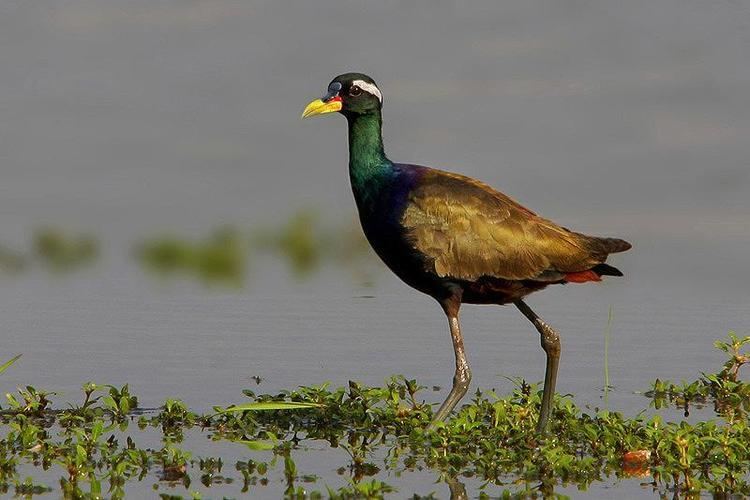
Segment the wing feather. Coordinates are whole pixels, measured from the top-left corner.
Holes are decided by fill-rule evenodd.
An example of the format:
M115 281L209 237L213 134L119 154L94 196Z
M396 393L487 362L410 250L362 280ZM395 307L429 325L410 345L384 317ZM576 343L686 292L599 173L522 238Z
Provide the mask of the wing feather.
M476 180L464 176L432 169L422 178L422 182L410 194L401 222L414 249L424 256L428 270L440 276L465 280L475 280L485 275L510 280L538 279L545 280L561 280L564 274L587 270L606 259L606 253L596 250L595 238L572 232L536 215L507 196Z

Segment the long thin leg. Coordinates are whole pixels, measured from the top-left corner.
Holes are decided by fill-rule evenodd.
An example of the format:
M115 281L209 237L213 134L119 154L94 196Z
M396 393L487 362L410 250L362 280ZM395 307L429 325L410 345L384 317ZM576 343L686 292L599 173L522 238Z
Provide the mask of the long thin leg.
M546 368L542 402L539 419L537 427L538 432L543 433L546 428L549 416L551 403L555 388L561 348L560 336L554 329L547 324L522 300L519 300L514 303L520 311L532 322L540 334L541 340L541 345L546 354Z
M465 395L468 390L469 384L471 380L471 372L465 354L463 341L458 316L460 305L460 296L455 296L441 302L448 319L453 346L455 355L456 367L451 391L434 416L430 425L431 429L435 423L445 419Z

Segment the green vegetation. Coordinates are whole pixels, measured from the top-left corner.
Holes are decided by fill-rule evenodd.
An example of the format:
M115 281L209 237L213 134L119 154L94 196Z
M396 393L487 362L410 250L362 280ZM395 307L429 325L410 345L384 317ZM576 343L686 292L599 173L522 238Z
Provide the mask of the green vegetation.
M146 269L165 276L178 274L200 278L205 284L218 283L231 284L237 286L242 285L245 279L248 255L248 242L237 229L225 227L217 230L207 238L197 241L190 241L171 236L155 238L140 244L136 251L138 259Z
M99 243L93 236L86 234L80 234L51 227L44 227L35 231L28 251L24 252L10 249L0 244L0 272L7 274L15 274L28 269L33 265L38 265L48 270L58 273L80 270L94 263L99 255Z
M0 375L4 372L22 356L21 354L18 354L1 365L0 366Z
M714 411L728 421L747 420L750 409L750 384L739 380L739 370L744 365L750 363L750 356L743 351L750 343L750 337L739 338L735 332L730 332L728 341L716 341L714 345L718 349L726 353L728 358L721 371L715 374L703 374L698 380L676 384L669 381L656 380L653 385L652 390L647 392L647 396L651 397L653 406L658 409L668 404L683 408L685 417L689 416L691 406L697 406L701 407L709 403L713 404Z
M7 407L0 411L0 493L30 496L52 491L53 485L38 483L38 471L54 471L59 478L59 493L70 498L122 497L131 485L147 483L157 489L167 486L174 494L162 494L162 498L201 497L198 487L208 489L231 485L243 493L282 492L289 498L379 498L396 490L386 482L389 477L429 470L459 499L464 492L464 480L481 484L480 495L534 497L552 495L559 486L573 486L583 490L595 483L629 479L649 485L660 495L750 495L750 427L748 419L750 384L739 379L740 368L749 361L750 337L740 338L733 334L715 345L729 356L720 371L680 385L657 381L649 394L656 414L631 417L605 410L587 414L568 397L556 397L549 434L541 437L533 432L541 399L538 387L521 381L511 395L501 397L492 392L479 393L450 420L433 431L425 430L433 409L421 399L422 386L397 376L381 387L368 387L351 381L347 387L309 386L276 394L255 395L250 389L243 392L252 400L204 415L191 412L183 402L169 398L159 410L143 411L128 388L87 383L82 387L82 402L65 409L53 409L54 394L27 387L6 396ZM346 457L338 471L344 484L333 485L302 469L295 460L312 450L341 449ZM244 458L227 467L223 457L201 456L180 446L186 432L204 436L215 443L233 443L244 448ZM693 404L713 404L718 419L693 423L665 421L658 410L673 405L686 409ZM160 437L161 447L138 446L155 430Z
M258 402L246 403L238 405L233 405L226 408L216 407L214 408L217 413L228 413L234 412L257 411L283 410L306 409L321 407L321 405L319 404L308 402L286 401L260 401Z
M91 263L98 257L99 247L96 239L90 235L69 233L56 228L42 228L35 233L33 240L34 255L41 264L53 270L58 272L75 270Z
M375 261L369 258L374 255L357 224L346 224L335 226L326 226L321 221L321 217L313 210L301 210L291 216L288 222L278 228L262 228L252 231L251 242L258 252L279 256L286 262L293 275L298 279L307 278L328 262L349 269L360 283L369 284L372 280L372 271L368 265Z
M608 312L608 318L606 327L604 333L604 385L603 389L605 406L608 406L608 401L609 391L613 388L610 384L609 365L609 348L613 318L613 307L610 305Z
M239 288L247 282L251 259L271 256L282 260L296 279L307 279L328 264L348 271L357 284L368 285L372 283L378 263L357 224L324 224L321 217L313 210L298 210L285 222L277 226L263 226L244 230L231 226L220 226L201 238L187 238L176 235L159 235L144 239L135 245L134 257L143 269L162 278L180 277L197 280L206 285L218 285ZM94 236L62 230L58 228L47 227L36 230L27 251L18 251L0 244L0 274L13 275L32 269L36 265L56 273L79 271L94 263L100 255L100 245Z
M354 225L325 226L315 212L310 210L301 210L291 216L287 222L277 227L260 227L245 232L233 227L221 227L205 239L191 240L173 236L161 236L148 239L137 246L136 255L143 267L162 276L179 276L197 278L206 284L227 284L239 286L245 283L251 257L274 256L285 262L291 273L296 279L307 279L329 262L350 271L357 283L368 284L372 282L374 260L360 229Z
M321 237L318 226L318 217L313 211L300 211L291 217L287 223L278 228L262 228L254 231L252 239L258 249L267 253L271 253L279 256L286 261L293 274L298 277L305 277L309 275L316 269L320 267L322 256L325 246L325 242Z
M27 258L20 253L3 245L0 245L0 272L4 274L16 274L27 268Z

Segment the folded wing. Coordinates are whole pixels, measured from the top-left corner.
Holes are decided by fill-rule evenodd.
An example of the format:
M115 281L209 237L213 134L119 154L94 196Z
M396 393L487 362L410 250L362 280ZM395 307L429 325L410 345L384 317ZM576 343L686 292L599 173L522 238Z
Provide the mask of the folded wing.
M437 170L430 170L411 193L401 221L407 236L416 251L423 255L428 270L442 277L473 281L483 276L512 280L561 281L568 274L585 272L604 262L609 253L627 250L631 246L622 240L592 237L570 231L536 215L510 198L486 185L467 177Z

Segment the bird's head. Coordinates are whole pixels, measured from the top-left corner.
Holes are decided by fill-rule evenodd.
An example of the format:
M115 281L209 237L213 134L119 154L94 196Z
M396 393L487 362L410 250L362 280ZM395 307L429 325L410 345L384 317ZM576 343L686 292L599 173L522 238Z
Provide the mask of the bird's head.
M333 112L339 112L347 116L367 114L377 112L382 108L382 95L373 79L366 75L359 73L347 73L338 76L331 81L324 96L309 103L303 112L302 118Z

